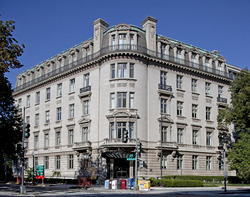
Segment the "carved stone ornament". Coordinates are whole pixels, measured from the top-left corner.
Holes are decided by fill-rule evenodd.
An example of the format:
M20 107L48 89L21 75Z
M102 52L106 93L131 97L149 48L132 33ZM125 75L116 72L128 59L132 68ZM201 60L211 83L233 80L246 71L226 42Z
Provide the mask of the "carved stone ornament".
M74 55L76 51L74 50L76 49L71 48L73 49L70 49L69 53L70 55Z
M185 49L184 45L181 43L179 43L175 46L180 49Z
M125 111L117 111L113 113L112 116L117 117L130 117L131 115L129 112Z
M82 117L78 122L79 124L83 124L90 123L92 121L90 119L86 117Z
M58 54L56 59L59 61L63 60L62 59L62 55L60 53L59 56Z
M53 63L49 60L47 60L45 64L47 67L51 67L49 66Z
M173 123L173 120L167 115L163 115L161 119L160 117L158 120L161 121L162 118L162 120L162 122Z
M19 74L17 78L20 80L22 79L22 74Z
M208 53L204 54L204 56L209 58L213 58L213 56L210 52L206 52Z
M82 48L88 48L91 44L91 42L89 41L87 41L82 44Z
M200 53L196 47L194 47L191 51L192 53L199 54Z
M36 71L40 71L40 68L42 68L38 65L35 67Z
M170 39L165 38L161 38L157 40L160 42L166 44L170 44L172 43L168 40Z
M224 57L220 56L217 58L217 60L225 63L226 61L226 59Z
M125 23L120 23L122 24L119 24L115 26L115 30L129 30L131 28L130 25L129 25Z
M26 74L28 77L31 73L31 71L29 70L28 71L27 69Z

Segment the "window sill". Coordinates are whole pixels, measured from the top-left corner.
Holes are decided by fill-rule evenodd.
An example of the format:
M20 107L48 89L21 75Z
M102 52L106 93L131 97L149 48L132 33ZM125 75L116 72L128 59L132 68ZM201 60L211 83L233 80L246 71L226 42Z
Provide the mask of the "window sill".
M212 98L214 97L210 95L206 95L207 98Z
M56 99L62 98L62 94L61 96L57 96Z
M177 88L176 90L182 92L186 92L184 91L186 90L182 89Z
M110 82L123 80L130 81L137 81L137 79L133 78L115 78L113 79L108 80L110 81Z
M75 90L74 92L69 92L68 95L75 94Z
M196 92L192 92L193 95L200 95L200 94Z
M50 102L50 99L46 99L48 100L45 100L45 102Z
M41 103L35 103L35 106L39 105Z

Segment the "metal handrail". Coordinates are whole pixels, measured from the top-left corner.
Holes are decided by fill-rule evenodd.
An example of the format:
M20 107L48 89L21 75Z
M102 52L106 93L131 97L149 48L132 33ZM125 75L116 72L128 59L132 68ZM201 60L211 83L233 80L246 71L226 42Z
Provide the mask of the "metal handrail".
M209 68L204 65L195 63L184 59L182 59L172 56L160 53L160 52L150 50L145 47L138 45L134 45L127 44L123 45L115 45L104 47L97 52L89 55L73 62L71 62L57 69L53 70L50 72L46 73L41 76L24 83L21 85L17 86L14 90L15 92L23 89L37 83L45 80L53 76L55 76L61 73L77 67L85 63L89 62L98 58L104 55L114 52L119 52L119 51L123 52L127 52L132 51L130 52L135 52L163 60L173 63L175 63L199 70L225 77L230 78L234 78L227 72L222 71L214 68Z

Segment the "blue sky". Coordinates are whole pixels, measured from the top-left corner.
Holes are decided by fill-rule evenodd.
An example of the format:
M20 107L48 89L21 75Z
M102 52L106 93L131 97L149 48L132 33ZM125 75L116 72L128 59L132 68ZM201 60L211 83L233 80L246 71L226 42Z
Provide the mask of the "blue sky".
M99 18L104 19L111 26L121 23L126 23L135 25L141 27L141 22L148 16L152 16L158 19L157 26L157 33L198 47L210 51L217 49L221 55L224 56L228 63L243 68L247 67L250 68L250 63L249 59L250 53L250 0L124 0L21 0L0 0L0 20L15 20L16 29L13 36L19 41L19 44L24 43L25 47L23 55L19 59L24 66L19 69L12 70L6 75L14 86L16 81L16 76L23 71L28 69L61 52L92 37L93 33L93 21Z

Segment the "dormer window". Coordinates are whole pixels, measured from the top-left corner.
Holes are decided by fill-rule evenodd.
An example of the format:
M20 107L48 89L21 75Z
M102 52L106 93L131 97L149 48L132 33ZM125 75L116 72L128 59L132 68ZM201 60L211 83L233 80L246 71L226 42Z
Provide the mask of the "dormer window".
M126 40L126 34L120 34L119 37L119 49L126 49L126 43L127 45Z
M210 64L209 63L209 59L207 57L205 61L206 71L209 71Z
M191 59L192 63L192 67L196 67L196 62L197 64L196 59L196 55L194 54L192 54Z
M179 62L180 64L181 60L181 50L179 48L176 52L177 62Z

